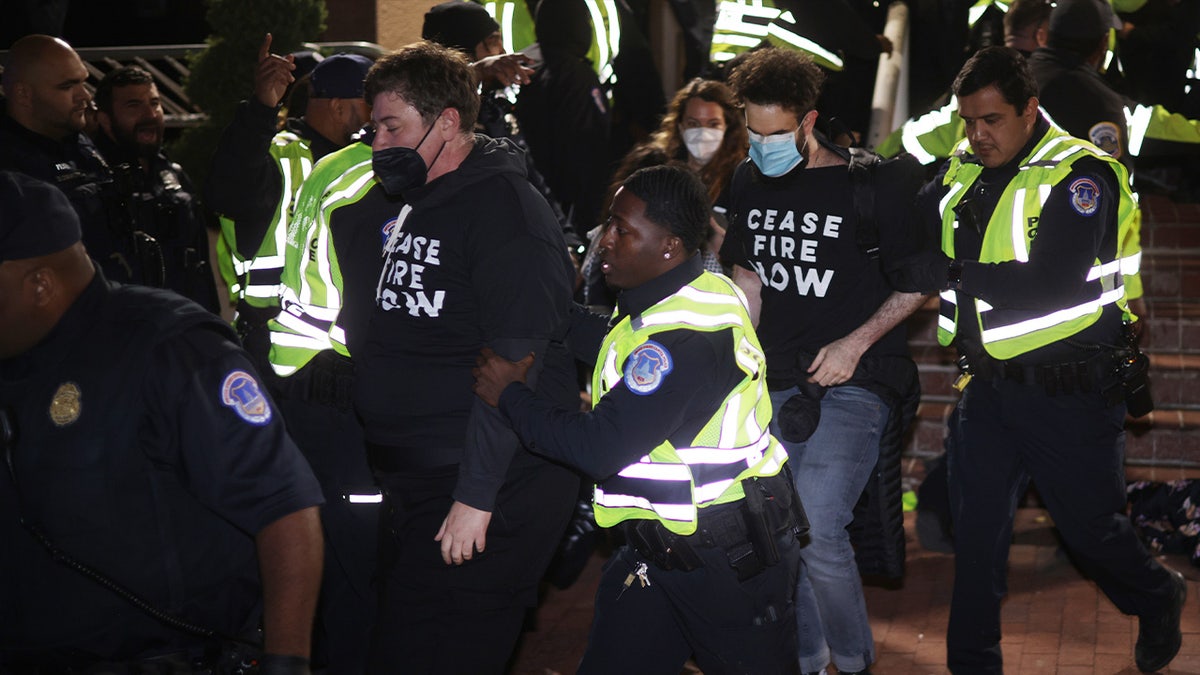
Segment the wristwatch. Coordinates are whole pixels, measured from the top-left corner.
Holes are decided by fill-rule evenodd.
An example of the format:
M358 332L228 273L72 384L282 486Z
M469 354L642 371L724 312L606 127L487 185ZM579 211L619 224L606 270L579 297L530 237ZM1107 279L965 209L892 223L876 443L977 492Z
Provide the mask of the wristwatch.
M952 259L949 264L947 270L946 289L962 290L962 283L961 279L963 266L961 261L956 259Z

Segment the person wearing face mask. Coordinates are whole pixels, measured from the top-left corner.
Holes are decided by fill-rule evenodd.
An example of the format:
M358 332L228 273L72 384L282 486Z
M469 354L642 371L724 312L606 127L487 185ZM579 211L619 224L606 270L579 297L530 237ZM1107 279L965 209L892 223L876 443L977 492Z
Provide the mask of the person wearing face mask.
M649 140L629 152L614 173L605 203L611 204L612 198L624 179L640 168L667 163L685 166L697 174L705 186L711 206L711 215L704 244L701 251L705 268L714 273L726 273L717 255L725 234L729 182L737 165L746 157L747 145L745 129L729 88L723 82L696 78L677 91L670 103L659 127ZM614 292L605 285L599 272L596 245L603 228L603 223L588 234L592 245L583 270L586 283L585 305L611 307L615 298ZM608 219L602 213L601 224Z
M574 364L562 341L571 304L574 274L558 224L546 202L526 180L522 152L510 141L473 133L479 102L475 76L461 52L423 41L378 59L364 85L375 129L371 168L383 190L403 201L384 228L383 266L374 289L375 305L352 351L355 364L353 402L363 425L369 460L383 495L386 521L380 529L379 605L368 672L502 673L520 634L525 611L536 604L538 585L570 516L580 483L573 472L528 453L497 411L473 397L471 371L477 354L486 346L511 359L533 352L541 355L531 385L562 405L579 405Z
M921 182L921 167L912 159L875 165L867 192L852 184L851 154L814 132L822 73L808 58L794 51L769 48L751 53L733 72L730 84L744 105L751 157L738 168L731 185L730 226L720 254L734 265L733 278L746 293L767 359L767 380L776 414L772 429L787 431L793 420L780 418L789 411L820 406L815 430L780 436L789 453L797 491L812 521L811 542L800 551L805 564L796 591L801 671L815 673L833 663L840 673L865 672L874 659L874 645L847 525L877 462L884 429L913 386L916 372L908 353L903 320L921 305L926 296L895 285L886 271L916 246L907 212ZM825 389L818 403L802 406L812 384ZM863 208L869 194L875 209Z

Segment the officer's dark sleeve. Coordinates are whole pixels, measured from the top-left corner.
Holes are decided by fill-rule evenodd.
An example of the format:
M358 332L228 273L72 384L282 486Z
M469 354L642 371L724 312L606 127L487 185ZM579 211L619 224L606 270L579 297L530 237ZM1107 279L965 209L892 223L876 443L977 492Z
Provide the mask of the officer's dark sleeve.
M140 433L142 444L155 464L172 468L172 472L197 499L234 525L252 535L283 516L323 502L321 490L309 466L287 434L284 422L245 353L226 337L208 328L193 328L162 343L153 353L144 388L146 409Z
M1102 244L1108 241L1115 249L1119 193L1113 172L1102 160L1084 159L1074 163L1072 172L1053 188L1043 208L1026 264L1014 261L992 264L970 261L964 262L961 275L962 291L995 306L1009 308L1052 309L1073 298L1084 284L1096 257L1112 258L1113 251L1102 257ZM1097 187L1095 208L1090 213L1090 185Z
M257 253L281 196L283 178L278 167L269 153L271 141L276 133L277 109L267 107L253 97L240 104L231 123L225 129L215 151L206 184L204 197L208 207L217 213L233 220L236 226L236 246L239 254L247 258Z
M473 242L476 262L472 270L472 282L480 308L480 326L484 343L503 357L516 361L532 352L543 355L549 340L562 333L571 305L571 266L557 233L552 231L553 237L529 233L516 235L502 244L485 236ZM466 442L457 485L453 493L454 500L482 510L490 511L520 442L499 412L476 398L467 422ZM541 361L536 360L529 376L536 380Z
M655 390L643 395L628 389L623 379L587 413L564 409L535 394L525 385L513 383L502 392L499 407L530 450L579 469L595 480L603 480L638 460L678 431L688 418L710 417L741 378L741 372L732 361L732 332L727 330L712 334L681 329L657 334L653 339L672 355L672 367Z
M924 168L911 154L903 153L895 158L882 162L876 167L875 184L875 215L879 234L880 258L885 268L892 262L901 260L919 251L923 241L920 232L920 225L912 216L916 198L924 182Z
M944 287L949 260L941 250L941 217L938 203L947 190L942 184L942 177L949 163L946 163L935 178L919 188L915 196L907 205L896 204L899 226L893 231L881 234L881 261L883 270L894 290L902 292L936 293ZM896 237L908 237L909 241L891 241Z
M589 365L594 364L597 354L608 329L609 316L592 312L585 306L575 303L570 310L569 332L567 334L567 344L573 356L578 360Z

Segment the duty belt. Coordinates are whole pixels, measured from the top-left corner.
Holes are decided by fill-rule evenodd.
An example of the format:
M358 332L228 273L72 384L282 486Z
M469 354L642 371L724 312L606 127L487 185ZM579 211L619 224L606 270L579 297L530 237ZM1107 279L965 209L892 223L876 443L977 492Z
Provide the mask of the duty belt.
M1007 380L1020 384L1041 386L1048 396L1067 395L1102 390L1113 377L1114 358L1112 352L1106 350L1084 360L1042 364L1023 364L1008 360L996 360L989 357L960 358L959 365L962 372L984 380Z
M708 507L701 510L696 533L689 535L680 535L667 530L659 521L640 519L627 521L622 525L629 544L643 557L661 569L688 571L704 566L703 559L695 552L694 548L716 548L724 551L730 564L737 572L739 580L749 579L780 560L775 540L786 534L802 538L808 531L808 521L792 486L789 472L785 470L776 476L744 479L742 484L746 497L736 502Z

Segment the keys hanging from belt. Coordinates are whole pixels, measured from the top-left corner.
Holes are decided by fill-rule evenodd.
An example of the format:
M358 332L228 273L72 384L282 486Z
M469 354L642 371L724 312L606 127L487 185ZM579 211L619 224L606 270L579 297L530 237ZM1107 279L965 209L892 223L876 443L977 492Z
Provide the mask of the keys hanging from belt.
M638 579L642 588L647 587L651 585L648 575L648 565L644 562L639 562L634 570L628 574L624 581L621 589L617 597L618 601L626 590L631 587L635 579Z
M962 392L970 382L973 376L972 368L965 355L960 355L957 360L957 363L960 373L952 385L955 390Z

